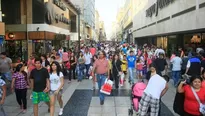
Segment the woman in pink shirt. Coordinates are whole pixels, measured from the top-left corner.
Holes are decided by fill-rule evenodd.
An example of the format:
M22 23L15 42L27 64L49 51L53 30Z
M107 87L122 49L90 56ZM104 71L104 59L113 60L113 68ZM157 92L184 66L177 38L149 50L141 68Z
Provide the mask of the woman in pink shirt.
M93 71L93 75L92 73L93 77L96 72L96 77L98 84L99 91L100 103L102 106L104 103L105 95L102 93L100 93L101 87L103 86L106 79L107 78L109 78L109 72L110 74L109 69L109 64L107 59L106 58L106 53L104 51L100 51L99 54L99 59L98 59L94 62Z
M28 76L30 76L30 72L34 69L35 69L35 59L34 55L31 55L29 60L28 61L27 65L28 67Z
M65 63L67 63L68 59L69 61L68 57L68 55L69 57L68 52L66 52L65 48L64 51L62 54L62 61Z

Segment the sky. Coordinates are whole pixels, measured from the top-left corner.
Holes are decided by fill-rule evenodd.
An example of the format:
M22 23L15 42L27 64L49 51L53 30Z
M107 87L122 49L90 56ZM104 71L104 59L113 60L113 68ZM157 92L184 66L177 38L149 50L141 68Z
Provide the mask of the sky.
M112 31L112 22L116 20L116 17L118 9L122 6L123 6L123 4L125 0L95 0L95 4L96 10L98 10L100 16L100 20L104 21L104 24L107 37L110 37L110 35Z

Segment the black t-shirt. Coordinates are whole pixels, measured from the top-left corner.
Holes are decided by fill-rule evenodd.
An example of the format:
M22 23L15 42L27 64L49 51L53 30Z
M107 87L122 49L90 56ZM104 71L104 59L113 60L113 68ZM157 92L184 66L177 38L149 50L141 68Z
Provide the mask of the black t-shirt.
M156 66L158 72L159 71L164 71L165 69L165 65L166 67L167 63L166 59L157 58L154 62Z
M43 91L46 87L46 81L49 77L49 74L47 69L45 68L41 68L40 70L34 69L31 71L30 78L34 80L34 86L33 91L38 92L43 92Z
M201 67L205 69L205 58L201 60Z

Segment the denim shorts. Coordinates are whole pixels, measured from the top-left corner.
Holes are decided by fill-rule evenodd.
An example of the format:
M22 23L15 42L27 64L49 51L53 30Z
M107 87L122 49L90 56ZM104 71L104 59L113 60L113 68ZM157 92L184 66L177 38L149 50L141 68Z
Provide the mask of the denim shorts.
M55 91L54 90L50 90L49 95L51 96L55 94ZM62 89L61 89L58 94L59 95L61 95L62 97L63 91Z

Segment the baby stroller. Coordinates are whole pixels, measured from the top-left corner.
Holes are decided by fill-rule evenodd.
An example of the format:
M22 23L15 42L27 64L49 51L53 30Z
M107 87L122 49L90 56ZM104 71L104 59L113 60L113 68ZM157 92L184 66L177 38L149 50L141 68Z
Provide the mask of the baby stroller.
M129 116L133 116L134 111L138 112L138 108L139 104L140 101L144 91L146 87L146 84L142 81L140 82L135 83L132 87L131 100L131 106L129 110L128 111Z

